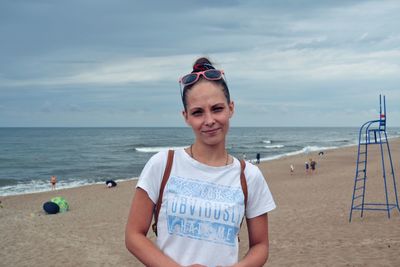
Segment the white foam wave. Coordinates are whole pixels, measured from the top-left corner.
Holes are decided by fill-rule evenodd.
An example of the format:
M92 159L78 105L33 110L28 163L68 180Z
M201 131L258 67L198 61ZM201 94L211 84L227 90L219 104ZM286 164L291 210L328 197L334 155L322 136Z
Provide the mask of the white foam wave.
M48 181L38 180L32 180L27 182L21 183L16 185L4 186L0 188L0 196L15 195L33 193L43 192L50 191L51 189L50 184ZM69 182L59 181L57 184L57 189L71 188L81 186L87 184L87 181L80 180L78 181Z
M271 144L271 140L263 140L262 142L266 144Z
M6 186L0 187L0 196L20 195L23 194L37 193L51 191L50 183L48 181L38 180L32 180L28 182L15 185ZM76 181L59 181L56 186L57 190L64 189L80 187L85 185L102 184L106 181L96 181L96 182L84 179ZM120 179L114 181L119 182L130 180L137 180L139 177L132 177L134 178Z
M172 146L168 147L141 147L135 148L136 151L144 153L156 153L158 152L172 149L173 150L181 149L186 147L188 146Z
M283 145L271 145L267 146L264 146L264 148L271 149L279 148L283 148L285 146Z
M335 149L339 147L335 146L325 147L313 146L307 146L302 149L298 151L286 153L290 155L291 155L291 153L301 154L304 153L309 153L318 151L322 151L331 149Z
M282 158L284 157L297 155L302 154L307 154L311 152L322 151L340 148L335 146L327 147L311 146L307 146L305 147L304 147L300 150L290 152L282 154L264 158L261 159L261 161L269 161Z

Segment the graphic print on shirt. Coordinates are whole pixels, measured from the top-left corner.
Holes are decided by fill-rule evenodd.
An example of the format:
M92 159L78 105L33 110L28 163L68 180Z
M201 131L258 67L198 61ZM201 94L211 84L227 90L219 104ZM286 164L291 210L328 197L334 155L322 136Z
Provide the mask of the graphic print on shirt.
M244 210L244 197L241 187L237 187L225 186L186 178L182 178L171 176L168 182L166 190L166 215L169 234L182 236L231 246L235 245Z

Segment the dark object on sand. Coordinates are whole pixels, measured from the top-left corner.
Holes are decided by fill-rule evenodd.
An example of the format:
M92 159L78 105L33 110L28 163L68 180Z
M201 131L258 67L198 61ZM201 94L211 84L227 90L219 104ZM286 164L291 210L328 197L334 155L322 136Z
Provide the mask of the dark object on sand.
M260 153L257 153L256 156L256 163L259 164L260 162Z
M117 183L115 181L111 180L107 180L106 183L107 187L113 187L117 186Z
M56 203L49 201L45 203L44 202L43 207L44 211L48 214L57 214L60 210L60 208Z

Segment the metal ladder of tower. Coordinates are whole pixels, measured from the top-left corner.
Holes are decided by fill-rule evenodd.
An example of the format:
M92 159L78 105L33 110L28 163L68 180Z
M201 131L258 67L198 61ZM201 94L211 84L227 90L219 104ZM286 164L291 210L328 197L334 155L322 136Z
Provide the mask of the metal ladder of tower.
M379 120L368 121L361 126L359 131L358 146L357 160L351 208L349 218L349 222L351 222L353 210L357 210L361 211L360 216L363 218L364 210L381 211L386 211L389 219L390 217L390 211L395 208L400 209L397 192L395 175L392 161L390 148L386 131L386 109L385 96L383 96L383 109L382 106L382 98L380 94L379 98L380 106L380 115ZM368 145L379 145L380 149L382 173L384 185L385 197L385 203L365 203L366 184L368 177L367 173L368 157ZM389 195L390 191L388 188L387 178L385 166L385 145L386 145L393 184L393 190L395 199L395 203L389 203Z

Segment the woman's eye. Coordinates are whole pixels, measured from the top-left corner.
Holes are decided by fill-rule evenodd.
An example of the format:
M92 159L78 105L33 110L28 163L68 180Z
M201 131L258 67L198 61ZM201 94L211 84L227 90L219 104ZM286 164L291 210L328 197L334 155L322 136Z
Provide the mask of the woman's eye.
M192 116L200 116L202 113L202 111L198 110L197 111L193 111L192 114Z
M212 110L215 112L220 112L224 110L224 107L216 107Z

